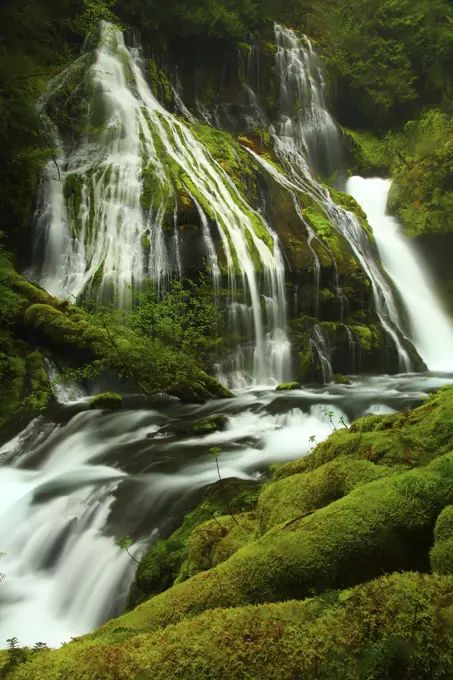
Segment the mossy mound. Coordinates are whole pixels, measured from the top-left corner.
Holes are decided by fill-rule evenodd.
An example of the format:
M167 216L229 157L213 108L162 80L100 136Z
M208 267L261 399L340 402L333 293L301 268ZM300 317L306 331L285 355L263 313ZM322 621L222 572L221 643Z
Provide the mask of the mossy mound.
M307 597L310 593L352 586L378 576L383 571L401 571L409 569L424 571L429 570L429 554L435 522L442 509L453 502L453 453L435 460L429 466L371 482L357 488L345 497L309 515L274 528L263 536L237 551L230 559L209 571L201 573L155 597L119 619L115 625L139 629L166 626L203 610L224 606L226 602L231 606Z
M123 399L121 395L114 393L103 393L98 395L97 395L92 399L90 400L89 405L90 409L99 410L116 410L121 408L123 401Z
M291 382L289 383L285 383L281 384L276 387L276 391L289 391L302 389L300 383L296 382Z
M427 464L435 457L446 453L453 449L453 386L447 386L440 390L437 394L427 398L423 404L410 412L385 415L370 415L355 421L349 429L342 429L335 432L326 441L319 444L312 454L303 459L286 464L276 469L275 474L277 479L318 467L335 458L342 456L368 460L377 464L391 466L395 469L409 469Z
M453 504L443 510L437 521L435 529L435 544L430 554L432 570L437 573L442 574L449 574L453 575Z
M256 512L260 530L262 534L277 525L299 519L316 511L343 497L356 488L369 482L391 474L391 469L384 466L377 466L371 462L340 457L315 470L294 475L270 484L265 487L260 495Z
M333 377L333 381L335 384L342 385L350 385L351 381L345 376L341 374L335 374Z
M351 590L331 592L322 597L308 600L213 610L154 633L145 630L135 631L116 625L77 640L56 651L29 652L30 661L13 669L6 677L11 680L172 680L179 677L187 680L285 680L289 678L336 680L340 678L376 680L445 680L453 674L453 578L407 573L386 576Z
M343 128L347 149L347 163L348 169L352 175L359 175L363 177L376 177L387 176L389 173L391 161L384 143L370 131L360 131Z
M148 598L169 588L175 583L185 581L192 573L196 573L195 561L193 557L193 544L189 545L191 537L195 536L200 527L212 520L225 522L222 518L230 511L241 516L256 505L260 487L255 483L236 480L223 480L203 490L195 508L186 514L183 524L172 535L167 538L159 540L151 546L141 561L137 571L136 579L129 593L128 608Z

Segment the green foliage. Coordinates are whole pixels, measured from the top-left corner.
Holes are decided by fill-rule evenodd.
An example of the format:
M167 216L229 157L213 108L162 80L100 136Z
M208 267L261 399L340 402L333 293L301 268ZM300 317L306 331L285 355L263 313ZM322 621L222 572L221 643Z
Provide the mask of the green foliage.
M419 0L415 3L410 0L351 0L347 3L342 0L314 1L310 3L312 14L307 9L309 33L318 39L325 51L332 73L337 80L340 94L340 117L360 128L359 123L367 121L366 127L386 127L408 117L407 112L417 113L417 97L421 97L426 103L439 102L447 95L450 78L449 65L453 52L453 7L445 0Z
M137 306L128 314L127 323L137 333L148 338L158 340L167 347L171 347L205 364L210 355L222 342L218 334L222 319L221 314L212 299L212 291L208 281L202 278L199 284L189 281L172 281L168 288L158 293L153 285L149 284L144 292L134 294Z
M389 196L389 207L401 220L411 236L451 233L453 220L453 184L451 179L453 172L453 123L450 117L438 110L425 111L420 120L407 122L402 133L387 135L387 152L392 161L393 177L394 181Z
M47 81L74 59L86 33L96 26L101 18L107 19L112 17L109 8L114 4L109 0L98 2L87 0L6 0L0 9L0 24L2 28L0 40L0 173L2 180L0 187L0 224L9 237L9 248L20 246L22 233L28 222L39 171L46 161L56 157L57 153L45 118L37 112L36 100L43 93Z

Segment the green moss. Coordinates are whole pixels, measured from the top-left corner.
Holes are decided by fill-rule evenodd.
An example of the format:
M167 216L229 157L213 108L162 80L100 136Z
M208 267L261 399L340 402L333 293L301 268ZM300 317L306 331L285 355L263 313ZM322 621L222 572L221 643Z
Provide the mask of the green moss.
M83 181L79 174L69 174L66 178L63 190L64 197L76 223L76 221L80 213L80 208L82 200Z
M315 470L293 475L272 483L265 487L260 495L256 513L261 533L264 533L279 524L292 521L305 515L310 514L349 493L356 488L371 481L390 475L392 470L384 466L378 466L368 461L350 459L345 457L340 457Z
M39 352L33 352L27 356L27 371L29 384L28 389L27 406L36 411L41 411L47 407L51 398L52 393L44 361L43 355Z
M346 210L355 214L364 230L372 240L373 238L373 234L372 229L368 222L366 214L353 197L346 193L334 189L330 187L329 190L332 198L335 202Z
M442 680L450 677L453 671L453 640L452 629L453 583L452 578L409 573L386 576L357 588L299 602L293 600L281 603L213 610L151 634L145 630L135 632L116 625L75 641L57 651L36 653L29 663L18 667L8 676L8 680L155 680L172 680L180 677L186 680L286 680L293 677L308 680L336 680L340 678L378 680L390 678L397 680Z
M259 487L255 484L235 481L224 481L223 484L212 485L203 491L203 501L192 511L186 514L183 524L167 540L159 540L152 545L141 561L137 571L136 580L129 594L129 607L169 588L177 581L185 580L193 568L193 551L189 559L189 540L192 534L197 531L200 526L211 521L213 517L223 517L230 507L232 512L241 513L256 505Z
M301 460L281 466L275 474L278 478L318 467L339 456L350 456L357 459L369 460L377 464L390 465L400 469L425 465L437 456L445 454L451 450L453 438L453 388L449 386L444 388L437 394L430 397L419 407L408 413L398 413L380 416L370 415L355 421L349 429L342 429L335 432L324 442L320 443L312 454Z
M334 383L340 385L349 385L351 384L350 380L343 375L341 374L334 374L333 379Z
M346 136L348 143L348 156L347 160L348 168L351 174L358 175L365 177L387 176L389 173L391 162L385 143L369 131L360 131L343 128L343 131Z
M437 521L435 529L435 544L430 554L432 571L441 574L453 574L453 505L450 505L442 511Z
M312 514L274 528L263 536L237 551L230 559L207 572L203 572L159 595L119 619L115 625L138 629L149 628L154 629L179 621L190 614L221 606L227 602L229 606L307 597L310 593L352 586L378 576L381 572L414 569L424 571L428 568L428 556L435 522L442 509L453 502L453 453L434 461L427 467L371 482L356 489L343 498Z
M301 389L301 385L297 382L291 382L289 383L283 383L276 387L276 391L285 391L296 390Z
M14 415L19 411L22 406L22 401L25 395L25 383L27 372L25 359L22 352L16 350L10 354L0 353L0 427L6 424L10 419Z
M78 324L73 322L62 312L49 305L43 304L36 304L31 306L26 310L24 318L25 324L30 328L41 333L51 341L56 344L78 344L80 330Z
M226 416L220 415L216 415L199 421L195 423L188 428L188 434L197 435L202 435L211 433L217 431L225 430L228 420Z
M148 251L149 250L151 249L151 241L148 235L147 234L143 234L141 237L141 242L143 249Z
M180 570L180 575L176 583L183 581L202 571L206 571L224 562L236 552L255 538L257 525L254 515L250 513L231 516L218 517L201 525L190 534L187 547L187 556Z
M97 395L90 400L89 405L90 409L103 410L115 410L121 408L123 400L120 394L113 393L103 393L98 395Z

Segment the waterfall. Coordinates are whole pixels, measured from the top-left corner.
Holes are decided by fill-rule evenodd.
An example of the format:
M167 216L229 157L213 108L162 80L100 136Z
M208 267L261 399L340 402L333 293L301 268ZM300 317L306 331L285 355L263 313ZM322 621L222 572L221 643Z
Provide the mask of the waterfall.
M333 373L331 361L331 353L321 328L317 323L313 328L313 334L311 339L312 353L314 349L318 356L321 366L324 384L329 384L333 379Z
M301 192L319 206L335 228L349 243L357 259L371 283L377 313L384 329L393 342L398 352L400 371L411 371L411 361L399 331L402 325L392 289L386 278L369 237L356 215L340 207L333 201L327 188L318 181L315 174L322 167L329 167L330 172L338 170L341 164L341 135L326 106L325 87L322 65L308 38L299 39L293 30L275 24L275 31L277 47L276 63L281 92L281 110L279 126L270 129L274 139L275 152L287 174L283 175L274 166L255 154L257 161L283 186L291 190L296 199ZM309 244L313 238L313 231L298 209L308 235ZM319 260L314 256L314 271L319 271Z
M279 382L288 378L288 367L266 356L267 333L271 334L274 343L287 345L284 288L284 269L277 239L258 213L249 206L231 179L192 132L189 123L181 122L158 102L145 78L140 50L126 46L122 33L110 25L104 24L93 64L85 68L84 76L90 96L86 102L89 123L75 146L66 149L57 169L50 162L43 179L41 205L36 223L37 239L45 259L34 266L35 277L52 294L77 298L88 292L99 297L115 295L121 306L130 304L131 289L148 277L163 285L167 279L180 275L186 263L182 262L175 214L181 201L192 202L201 223L206 258L211 267L215 289L219 284L219 267L211 230L215 226L226 261L226 273L233 304L240 298L250 318L252 352L239 352L245 358L239 369L248 381L260 383ZM75 75L80 79L85 56L52 83L42 105L50 117L54 101L64 96L64 89ZM273 299L270 308L283 310L278 317L273 313L268 318L262 296ZM165 236L169 229L173 234L170 244Z
M338 128L328 110L326 102L326 87L323 71L323 66L308 37L298 38L295 32L288 28L275 24L275 32L277 49L276 64L280 85L280 112L279 137L288 159L297 157L301 148L309 163L319 174L328 177L341 168L341 141Z
M383 265L396 286L405 306L409 323L408 335L422 358L431 370L446 371L453 371L453 324L441 304L434 285L430 278L428 270L420 254L405 236L396 219L387 214L387 199L391 184L390 180L353 177L348 182L347 190L357 201L367 214L369 222L372 227Z

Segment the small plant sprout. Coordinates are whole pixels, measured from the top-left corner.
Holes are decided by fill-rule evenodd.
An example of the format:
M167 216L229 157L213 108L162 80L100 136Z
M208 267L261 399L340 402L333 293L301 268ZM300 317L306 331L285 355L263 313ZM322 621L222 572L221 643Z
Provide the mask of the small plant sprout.
M218 475L225 501L226 506L229 513L232 518L236 524L239 524L230 506L228 495L226 491L220 471L219 462L219 456L223 451L218 447L214 447L209 450L211 454L215 455Z
M129 536L121 536L116 542L115 540L115 545L119 547L121 550L125 550L129 556L135 563L140 564L140 562L129 552L129 548L133 545L133 541L131 537Z

